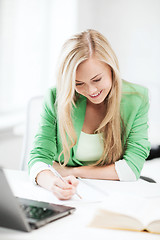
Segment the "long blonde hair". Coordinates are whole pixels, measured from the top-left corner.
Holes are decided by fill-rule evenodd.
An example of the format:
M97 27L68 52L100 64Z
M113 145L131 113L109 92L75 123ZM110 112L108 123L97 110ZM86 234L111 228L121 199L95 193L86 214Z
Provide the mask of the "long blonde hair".
M61 52L57 77L57 113L60 133L62 145L62 152L59 157L59 162L62 154L64 155L64 166L68 163L70 156L70 152L71 148L75 145L77 141L77 137L73 126L72 119L72 114L73 106L76 106L75 81L76 75L76 71L79 64L88 59L94 55L98 60L107 64L111 67L112 75L112 86L110 92L105 100L106 106L106 114L103 120L97 130L98 133L103 131L103 137L104 151L101 158L97 161L95 165L105 165L113 163L119 159L122 155L123 150L122 150L121 127L120 107L121 93L121 80L119 72L119 67L117 58L109 43L105 37L101 34L95 30L89 29L89 30L82 32L79 34L75 35L63 44L62 52Z

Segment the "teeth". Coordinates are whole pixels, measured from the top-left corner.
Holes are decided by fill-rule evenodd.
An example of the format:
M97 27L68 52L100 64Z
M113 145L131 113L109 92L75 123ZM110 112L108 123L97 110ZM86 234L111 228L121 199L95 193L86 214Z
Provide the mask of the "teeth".
M100 93L100 92L94 95L90 95L93 97L95 97L99 95Z

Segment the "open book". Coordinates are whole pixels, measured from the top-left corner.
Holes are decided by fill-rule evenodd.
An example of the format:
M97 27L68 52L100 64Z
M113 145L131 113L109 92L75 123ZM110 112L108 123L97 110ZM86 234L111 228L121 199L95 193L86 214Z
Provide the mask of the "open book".
M141 231L145 231L153 233L159 233L160 235L160 199L156 198L149 199L141 198L142 199L136 198L127 198L117 196L117 198L110 197L112 198L108 198L108 200L97 208L93 216L93 218L89 224L90 227L103 228L117 229L122 230Z

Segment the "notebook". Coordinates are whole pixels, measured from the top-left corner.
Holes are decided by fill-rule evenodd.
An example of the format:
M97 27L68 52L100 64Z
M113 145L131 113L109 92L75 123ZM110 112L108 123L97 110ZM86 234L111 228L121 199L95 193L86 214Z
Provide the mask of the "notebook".
M0 168L0 226L3 227L20 230L24 231L29 232L33 229L36 229L49 223L53 221L68 215L74 212L76 208L67 206L37 201L26 199L20 198L16 198L13 194L6 177L4 172L2 168Z

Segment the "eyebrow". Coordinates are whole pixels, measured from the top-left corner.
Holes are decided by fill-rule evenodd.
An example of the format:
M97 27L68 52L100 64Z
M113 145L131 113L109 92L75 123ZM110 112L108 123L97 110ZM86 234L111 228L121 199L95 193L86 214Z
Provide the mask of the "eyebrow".
M96 75L89 80L92 80L101 74L103 73L100 73ZM81 82L83 81L75 80L77 82Z

